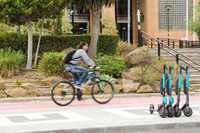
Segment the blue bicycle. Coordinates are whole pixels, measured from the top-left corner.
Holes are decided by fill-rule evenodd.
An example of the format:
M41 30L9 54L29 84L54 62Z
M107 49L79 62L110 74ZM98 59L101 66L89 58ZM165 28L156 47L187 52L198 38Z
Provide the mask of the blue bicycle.
M74 76L73 76L74 82L64 81L60 81L54 84L52 88L51 95L52 99L57 105L62 106L66 106L70 104L75 98L76 95L77 97L78 98L76 99L81 100L82 92L82 90L75 88L74 84L75 84L77 80L76 80ZM105 80L101 80L96 74L96 72L94 68L92 73L91 71L88 76L90 77L87 81L83 88L85 88L88 86L91 81L95 79L95 81L91 89L91 93L93 100L100 104L105 104L107 103L113 98L114 94L114 88L112 84L109 81ZM73 74L74 73L70 72L71 75L73 75Z

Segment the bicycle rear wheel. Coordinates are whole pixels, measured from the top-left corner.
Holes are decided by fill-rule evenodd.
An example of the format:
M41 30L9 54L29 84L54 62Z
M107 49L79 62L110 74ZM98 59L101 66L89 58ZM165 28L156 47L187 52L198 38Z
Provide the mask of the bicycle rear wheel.
M52 99L56 104L60 106L64 106L68 105L74 100L75 96L75 89L74 87L70 82L66 81L60 81L56 83L55 83L53 87L52 88L51 95Z
M114 93L114 88L110 82L105 80L101 80L97 82L93 85L91 93L92 97L94 100L95 101L100 104L105 104L109 102L113 97Z

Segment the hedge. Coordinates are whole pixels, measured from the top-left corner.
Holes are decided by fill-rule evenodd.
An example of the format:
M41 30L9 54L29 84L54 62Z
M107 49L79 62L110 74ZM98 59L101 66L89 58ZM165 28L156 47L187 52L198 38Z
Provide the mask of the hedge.
M55 35L57 36L51 35L46 35L42 36L41 41L39 53L41 55L45 52L60 52L70 47L75 48L81 41L85 41L89 43L90 43L90 41L91 35L87 34L82 34L84 35L74 35L70 36L64 35ZM6 49L4 48L10 47L15 50L20 50L25 54L27 54L28 44L28 36L26 35L22 35L15 33L3 33L5 34L0 34L0 48ZM99 35L98 46L98 50L96 51L104 54L111 55L117 54L116 53L117 45L119 40L119 36L117 35L101 35L103 34ZM33 53L35 53L37 45L38 40L38 36L34 35L33 38Z

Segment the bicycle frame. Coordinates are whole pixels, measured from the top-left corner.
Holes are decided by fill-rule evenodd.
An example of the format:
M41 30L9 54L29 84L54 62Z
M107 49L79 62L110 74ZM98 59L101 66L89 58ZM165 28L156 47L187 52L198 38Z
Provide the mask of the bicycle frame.
M90 77L87 81L83 88L86 88L91 81L92 79L97 78L98 80L96 81L99 81L99 77L97 76L96 75L94 69L93 72L89 72L88 76L90 76ZM74 85L76 82L76 80L73 81L75 82L71 83ZM71 71L70 73L72 73ZM75 79L75 78L74 77L74 79Z

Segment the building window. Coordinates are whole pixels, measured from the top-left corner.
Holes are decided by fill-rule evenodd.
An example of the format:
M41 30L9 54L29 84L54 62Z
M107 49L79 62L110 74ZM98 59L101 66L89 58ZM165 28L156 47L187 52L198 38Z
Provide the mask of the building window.
M89 15L89 11L85 11L81 10L80 9L75 7L74 5L70 4L68 6L68 12L74 11L73 12L70 16L70 22L73 26L72 32L74 33L72 34L86 34L87 32L87 26Z
M168 5L172 6L171 7L169 11L169 28L172 29L186 29L186 0L159 0L159 29L167 29L168 27L168 13L166 7ZM192 16L193 11L193 0L189 0L189 20Z
M127 5L127 3L128 5L127 0L118 0L117 3L117 7L116 5L117 11L117 16L127 16L127 14L128 10L126 9L128 9Z

